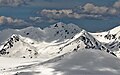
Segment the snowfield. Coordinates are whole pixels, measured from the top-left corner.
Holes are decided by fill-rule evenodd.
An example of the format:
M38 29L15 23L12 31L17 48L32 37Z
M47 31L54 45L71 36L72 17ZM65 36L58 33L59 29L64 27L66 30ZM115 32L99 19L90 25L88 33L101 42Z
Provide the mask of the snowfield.
M71 54L62 56L62 57L51 59L51 62L50 60L45 62L38 60L19 59L11 58L0 58L1 63L3 63L0 68L2 69L0 71L1 75L49 75L47 74L52 75L119 75L120 73L120 59L116 58L109 54L98 50L79 50L79 51L72 53Z
M0 31L0 74L3 75L119 75L120 73L120 26L119 26L108 31L96 33L92 33L88 32L85 30L80 28L74 24L70 23L71 24L65 24L61 22L60 22L43 29L38 28L30 27L23 29L8 29Z

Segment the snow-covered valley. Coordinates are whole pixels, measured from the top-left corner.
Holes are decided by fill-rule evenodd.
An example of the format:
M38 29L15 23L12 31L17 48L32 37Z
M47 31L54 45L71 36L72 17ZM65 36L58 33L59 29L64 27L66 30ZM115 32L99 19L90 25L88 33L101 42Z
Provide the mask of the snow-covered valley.
M105 32L94 33L88 32L74 24L70 23L71 24L67 24L60 22L43 29L32 27L30 27L22 29L8 29L0 31L0 74L3 75L119 75L120 73L120 26L117 27Z

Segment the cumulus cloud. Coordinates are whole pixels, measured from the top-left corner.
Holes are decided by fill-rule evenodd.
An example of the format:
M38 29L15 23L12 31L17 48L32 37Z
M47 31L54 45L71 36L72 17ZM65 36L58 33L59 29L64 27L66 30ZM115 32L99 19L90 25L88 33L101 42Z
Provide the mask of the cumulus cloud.
M115 15L119 13L119 11L114 8L110 8L105 6L97 6L91 3L88 3L83 6L83 11L88 13L95 14L106 14Z
M30 21L34 23L40 23L44 22L53 23L58 22L54 19L49 18L37 17L29 17Z
M113 7L102 6L98 6L94 4L90 3L86 3L85 5L81 6L79 6L79 9L74 8L72 9L63 9L59 10L51 9L52 10L48 9L42 9L44 10L40 11L40 15L41 13L42 17L48 18L54 20L56 20L62 18L72 18L76 19L85 18L100 19L105 19L105 17L110 16L118 16L120 14L120 10L117 9Z
M116 8L120 8L120 0L117 1L112 5Z
M83 7L85 12L96 13L102 13L100 14L105 13L109 10L108 9L107 7L99 7L94 5L90 3L88 3L83 6L85 7Z
M0 6L15 6L26 5L27 3L33 1L31 0L0 0Z
M29 17L30 20L34 22L38 22L37 23L43 22L43 21L42 17Z
M41 15L44 16L51 18L56 18L54 19L58 18L62 18L65 17L70 16L71 13L72 15L73 11L71 9L67 9L59 10L50 10L44 9L41 11Z
M73 10L72 9L68 10L64 9L65 10L51 10L43 9L41 12L42 17L45 17L49 19L52 19L53 21L61 18L70 18L77 19L84 18L97 19L103 19L103 16L100 14L94 14L80 13L76 12ZM82 10L81 12L83 12ZM110 12L112 12L111 10ZM113 13L114 13L114 12L113 11Z
M23 20L19 19L14 19L11 17L0 16L0 25L5 25L3 24L10 25L18 25L16 26L21 25L27 25L28 23Z
M82 13L84 14L80 14L76 12L75 12L71 9L55 10L50 10L44 9L41 11L41 15L44 17L50 18L53 19L58 19L66 17L69 18L73 18L77 19L85 17L83 18L88 17L90 17L95 18L100 16L98 15L99 16L95 15L90 15L86 14Z

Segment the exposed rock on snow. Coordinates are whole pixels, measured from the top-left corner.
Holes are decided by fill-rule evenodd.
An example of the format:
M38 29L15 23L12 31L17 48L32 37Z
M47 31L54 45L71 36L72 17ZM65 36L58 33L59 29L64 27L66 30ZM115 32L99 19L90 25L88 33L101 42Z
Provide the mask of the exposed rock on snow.
M0 59L0 74L3 75L54 75L77 75L84 74L89 75L87 74L102 75L119 75L120 73L120 58L120 26L108 31L99 33L91 33L84 30L73 24L67 24L67 25L61 22L60 22L43 29L38 28L30 27L23 29L17 30L19 29L11 29L0 31Z

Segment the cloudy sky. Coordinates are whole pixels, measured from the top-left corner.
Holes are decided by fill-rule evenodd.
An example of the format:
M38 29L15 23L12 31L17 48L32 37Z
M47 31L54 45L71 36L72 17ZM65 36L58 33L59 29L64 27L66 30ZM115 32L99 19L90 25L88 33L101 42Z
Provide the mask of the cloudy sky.
M68 24L69 23L73 23L79 26L80 27L93 32L107 30L119 25L120 23L120 0L0 0L0 29L2 30L8 28L22 28L30 26L40 27L43 28L58 22L63 22Z

